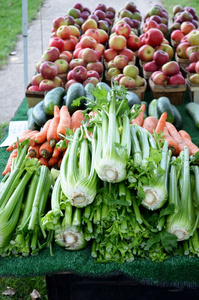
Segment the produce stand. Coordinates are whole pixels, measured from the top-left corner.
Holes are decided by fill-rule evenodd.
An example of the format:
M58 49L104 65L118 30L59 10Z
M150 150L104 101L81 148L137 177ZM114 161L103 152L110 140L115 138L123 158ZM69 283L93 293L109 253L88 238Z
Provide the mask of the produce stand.
M58 276L65 276L59 281L60 285L62 280L70 282L70 276L77 276L75 280L84 280L88 283L89 280L95 280L95 284L105 280L111 280L115 279L114 286L126 285L130 286L136 284L142 284L153 287L153 290L160 287L181 288L190 289L189 293L196 293L199 283L199 259L196 257L178 256L167 259L163 262L159 263L141 259L137 259L132 262L121 264L113 263L103 264L95 263L90 254L90 249L88 245L84 250L74 251L67 251L57 245L53 245L53 256L51 256L48 248L41 251L37 256L21 257L1 257L0 262L1 266L0 271L0 276L13 276L20 277L46 275L47 280L47 284L49 288L49 295L52 294ZM183 129L187 130L190 134L194 143L199 145L199 137L198 130L189 116L185 111L185 106L190 100L188 92L186 90L183 104L177 107L182 115L183 121ZM12 120L12 121L27 120L27 113L28 107L27 100L25 97ZM9 154L3 146L0 150L0 172L1 174L8 158ZM146 90L144 100L149 102L152 98L151 93ZM3 141L7 136L7 132L2 140ZM118 280L124 282L119 284ZM69 277L69 281L65 280ZM57 299L61 299L60 295ZM181 299L188 299L181 297ZM65 294L65 299L67 299Z

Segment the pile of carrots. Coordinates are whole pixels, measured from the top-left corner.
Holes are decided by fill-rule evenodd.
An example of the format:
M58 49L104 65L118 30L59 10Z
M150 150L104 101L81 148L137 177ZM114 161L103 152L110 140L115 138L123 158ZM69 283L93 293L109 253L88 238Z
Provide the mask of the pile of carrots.
M63 156L67 148L61 148L56 145L66 134L66 128L70 128L74 131L79 127L80 127L84 118L83 111L79 110L75 111L71 117L70 115L67 106L63 105L60 109L58 106L54 106L54 114L53 118L48 120L40 131L34 130L25 130L19 138L18 143L21 144L24 140L28 139L30 140L29 144L28 153L29 157L38 159L42 165L45 165L50 168L54 167L59 169ZM7 147L6 151L12 151L9 157L5 168L1 175L5 176L11 169L13 158L17 156L17 145L17 141L8 147Z
M199 147L193 143L190 135L184 130L180 130L178 131L175 126L171 123L167 121L167 113L165 112L161 115L159 119L153 116L149 116L145 118L144 117L145 108L145 104L141 104L140 112L137 118L133 119L131 123L135 123L144 128L152 134L155 132L159 134L162 133L165 140L168 140L169 149L171 149L172 153L172 155L176 156L180 154L180 152L184 150L184 145L188 146L189 150L189 155L193 155L197 152L199 151Z

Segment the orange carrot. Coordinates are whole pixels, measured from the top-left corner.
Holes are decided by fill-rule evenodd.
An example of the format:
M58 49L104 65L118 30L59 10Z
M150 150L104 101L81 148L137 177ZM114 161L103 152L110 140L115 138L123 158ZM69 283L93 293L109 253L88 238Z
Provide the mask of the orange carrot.
M63 105L60 110L60 119L57 130L57 133L60 139L62 137L59 135L64 135L65 137L66 133L66 128L70 128L71 126L71 117L69 113L68 108L66 105Z
M35 136L35 140L36 140L38 144L41 144L46 141L47 137L47 133L52 119L49 119L44 125L41 131L36 134Z
M59 157L51 157L48 162L49 166L51 167L57 165L59 161L61 156Z
M199 147L192 142L192 140L190 140L189 135L186 131L182 130L180 130L179 133L187 145L189 149L189 155L193 155L197 152L199 151Z
M47 140L50 144L52 148L59 140L58 133L57 135L57 130L60 119L60 110L58 106L56 104L54 107L54 116L51 121L49 128L47 132Z
M60 149L58 147L54 146L52 156L54 158L59 157L61 155L62 151L60 151Z
M44 157L45 158L50 158L52 156L53 150L53 146L52 148L49 141L45 141L45 142L41 144L39 151L40 156Z
M3 172L2 171L2 176L5 176L6 174L11 172L12 163L14 158L17 157L18 151L17 149L14 149L11 153L8 159L7 163Z
M168 141L168 148L172 151L172 155L176 156L177 154L178 156L178 152L179 150L177 142L173 139L169 133L167 128L166 125L165 125L163 133L164 133L164 139Z
M169 133L171 137L175 140L178 145L178 154L182 151L184 150L184 146L186 146L187 145L177 130L175 126L171 123L170 122L166 122L166 126Z
M144 119L142 127L148 131L152 134L153 134L153 132L156 128L158 121L159 120L155 117L153 116L149 116Z
M37 160L39 160L41 165L44 165L49 168L49 164L48 163L49 159L47 158L41 157Z
M163 113L162 113L159 119L156 127L155 132L159 134L164 131L164 129L167 117L167 113L165 112Z
M20 136L18 140L19 144L19 145L24 141L27 139L31 139L33 141L29 144L33 145L34 144L34 140L33 142L36 133L39 131L36 130L28 130L26 131ZM11 151L17 148L17 141L16 141L5 149L7 150L5 151Z
M145 108L146 108L145 104L142 104L140 108L140 111L137 117L136 118L131 120L131 124L136 124L140 126L142 126L144 120L144 116Z
M82 125L82 121L84 121L84 119L85 119L83 114L83 110L77 110L72 114L71 119L71 129L74 131L79 127Z
M39 158L40 156L39 152L40 146L40 144L37 144L33 146L29 146L28 151L29 156L32 158Z

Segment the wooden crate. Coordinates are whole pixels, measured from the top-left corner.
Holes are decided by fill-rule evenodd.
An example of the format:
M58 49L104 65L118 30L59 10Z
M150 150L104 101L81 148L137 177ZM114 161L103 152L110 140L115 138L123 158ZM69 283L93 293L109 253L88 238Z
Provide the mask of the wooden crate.
M191 73L189 74L187 74L187 83L189 94L191 101L198 103L199 103L199 84L194 84L189 81L189 77L194 74Z
M169 98L171 103L174 105L178 105L183 104L184 100L184 95L187 88L187 85L177 85L173 86L169 85L165 86L161 85L155 85L151 79L150 77L149 82L149 84L154 98L157 99L160 97L165 96Z
M186 65L184 64L188 65L190 62L188 58L180 58L177 54L176 52L175 54L175 60L181 65L182 64Z
M30 84L29 84L26 89L25 95L27 99L28 106L29 108L33 107L38 103L43 100L46 92L40 91L42 92L33 91L29 91L28 88L32 85Z

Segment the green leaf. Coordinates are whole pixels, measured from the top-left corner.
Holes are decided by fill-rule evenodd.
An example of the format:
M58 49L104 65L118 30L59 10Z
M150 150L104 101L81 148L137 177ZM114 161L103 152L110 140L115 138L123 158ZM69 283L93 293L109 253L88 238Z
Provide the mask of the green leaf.
M164 248L167 252L171 252L174 248L177 248L177 236L176 236L173 234L172 234L165 230L164 230L160 232L160 236L161 242Z
M175 207L174 203L170 203L172 204L169 204L166 208L161 210L159 216L160 218L164 216L173 214L175 211Z

